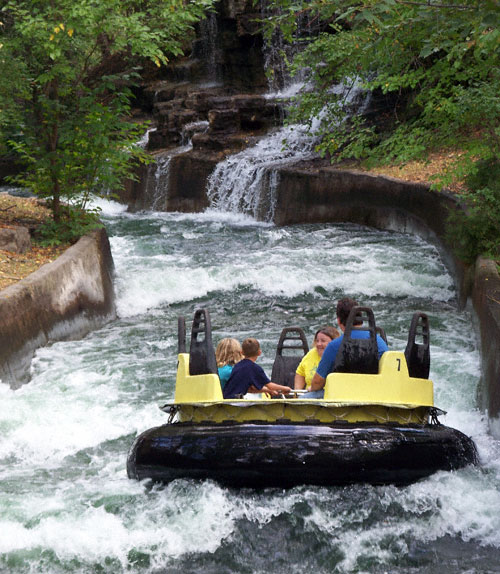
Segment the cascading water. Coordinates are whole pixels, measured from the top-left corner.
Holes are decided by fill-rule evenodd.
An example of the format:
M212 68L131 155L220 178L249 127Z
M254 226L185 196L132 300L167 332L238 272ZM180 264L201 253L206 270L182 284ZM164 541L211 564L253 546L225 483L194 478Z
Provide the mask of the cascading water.
M454 284L435 248L416 237L348 225L301 225L279 228L238 215L209 212L202 214L129 214L115 204L105 205L105 220L115 261L119 319L79 341L59 342L38 351L32 366L32 381L15 392L0 384L0 572L12 574L92 574L260 573L291 574L313 571L322 574L375 573L408 574L497 572L500 558L500 486L499 443L489 436L486 418L474 407L479 375L479 355L469 313L456 310ZM207 481L178 480L164 487L128 480L125 469L127 453L137 433L167 421L157 406L174 396L178 315L190 317L197 306L211 311L214 342L225 336L258 336L265 353L259 361L269 374L281 327L300 325L311 338L317 326L334 321L334 302L348 294L374 309L378 323L386 329L391 349L404 349L412 311L419 309L428 313L431 323L431 378L435 381L436 404L449 412L441 421L472 436L478 446L482 467L439 473L405 488L358 485L343 488L297 487L292 489L232 490Z
M186 152L192 149L192 144L189 136L185 136L183 145L155 154L154 158L154 162L149 165L145 174L142 188L143 192L140 197L136 201L134 207L137 209L166 210L168 201L170 174L170 165L173 157ZM201 128L202 121L197 123Z
M209 87L217 85L221 82L222 76L222 71L219 59L219 50L217 41L218 37L217 13L208 13L206 17L199 22L199 35L198 46L195 51L197 56L203 63L204 73L206 80L200 85L204 87Z
M308 123L285 126L260 139L257 144L228 157L217 165L207 181L207 195L212 209L236 213L242 212L263 221L272 222L274 217L276 183L279 177L279 169L284 166L318 157L314 149L319 140L313 134L317 132L324 118L324 111ZM285 71L285 59L290 58L297 45L284 44L277 29L271 40L265 43L265 62L268 73L270 91L266 97L281 101L284 107L300 91L307 89L306 70L292 81ZM337 105L349 112L362 113L367 105L367 95L362 89L356 78L332 88L332 105ZM307 28L310 33L311 24L297 26L297 33L300 37L302 27ZM280 9L270 5L263 3L264 9Z
M196 133L205 133L209 126L209 121L199 120L201 121L192 122L185 124L182 129L181 136L181 146L186 146L187 150L192 149L192 136Z
M271 192L270 182L276 181L278 168L302 160L311 159L314 155L314 139L310 136L306 126L294 126L282 129L261 139L255 146L247 148L240 153L230 156L225 160L218 164L210 176L207 183L207 194L211 207L218 210L235 213L242 212L261 220L271 222L274 212L274 199Z
M276 183L279 177L279 169L285 166L317 157L314 149L319 140L313 134L318 128L323 120L323 114L311 120L311 125L296 124L283 127L260 139L256 144L228 157L217 165L207 181L207 196L213 209L235 213L242 212L263 221L272 222L274 216ZM360 114L367 103L367 99L357 81L347 83L331 90L341 100L341 105L347 108L356 108ZM288 88L288 97L293 97L293 91L301 89L301 83ZM276 94L269 94L269 97L276 97Z
M184 125L181 134L181 146L167 150L155 154L153 163L148 166L144 178L141 197L136 200L134 207L137 209L147 209L163 211L167 209L169 191L170 175L170 165L173 158L178 155L192 150L192 136L196 133L204 133L208 127L208 121L197 121ZM149 133L156 128L147 131L138 143L142 147L147 147Z

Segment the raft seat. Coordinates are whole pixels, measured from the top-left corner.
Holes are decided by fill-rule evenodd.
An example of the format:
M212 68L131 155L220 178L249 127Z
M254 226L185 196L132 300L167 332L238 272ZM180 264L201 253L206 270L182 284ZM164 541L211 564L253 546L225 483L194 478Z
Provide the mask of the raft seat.
M271 381L284 386L294 387L294 379L296 370L304 356L309 350L309 348L304 331L299 327L287 327L282 330L279 340L271 375ZM294 354L285 354L290 352ZM299 354L295 353L299 350Z
M175 403L218 401L223 399L214 350L212 342L210 313L205 309L199 309L195 311L191 331L189 353L186 353L186 331L184 317L178 317L178 343L179 351L175 395Z
M213 401L222 401L223 397L220 380L217 374L209 373L198 375L190 375L189 369L190 357L188 353L180 353L178 356L178 365L174 400L177 403L208 402Z
M428 378L430 370L430 345L429 322L428 316L422 312L415 312L412 318L409 332L408 341L405 351L405 355L411 376L424 379Z
M372 309L368 307L355 306L351 310L346 322L343 338L337 353L334 365L333 372L376 374L378 371L378 348L376 336L377 332L374 315ZM361 329L369 332L369 338L365 339L353 338L352 333L358 329Z
M326 379L324 400L344 403L403 405L408 407L423 406L434 407L433 394L433 384L431 380L413 377L409 376L408 367L404 353L399 351L387 351L381 357L377 374L344 373L340 372L330 373Z
M212 342L210 313L205 309L197 309L195 313L192 325L189 355L189 371L191 375L216 374L218 373L214 348Z

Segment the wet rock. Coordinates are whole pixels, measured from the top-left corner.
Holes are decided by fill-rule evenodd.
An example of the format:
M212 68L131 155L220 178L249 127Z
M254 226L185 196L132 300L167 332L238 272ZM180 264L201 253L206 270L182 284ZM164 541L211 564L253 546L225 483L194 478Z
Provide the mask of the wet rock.
M228 155L236 153L242 150L256 142L256 138L246 133L230 133L224 132L219 134L198 133L193 136L192 140L193 150L201 153L205 152L210 154L213 152L220 152L219 161L222 161Z
M240 120L239 111L235 109L226 109L220 110L216 109L208 111L209 132L222 132L229 133L238 131L240 127Z

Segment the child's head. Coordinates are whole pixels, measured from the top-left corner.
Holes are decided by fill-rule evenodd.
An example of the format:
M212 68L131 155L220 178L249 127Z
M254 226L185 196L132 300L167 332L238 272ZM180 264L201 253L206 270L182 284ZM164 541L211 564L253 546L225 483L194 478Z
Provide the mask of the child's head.
M254 338L248 338L243 341L242 346L242 350L243 354L246 358L250 358L257 357L260 351L260 345L258 340Z
M218 344L216 350L216 360L218 368L227 365L233 365L242 359L242 348L239 342L233 338L223 338Z

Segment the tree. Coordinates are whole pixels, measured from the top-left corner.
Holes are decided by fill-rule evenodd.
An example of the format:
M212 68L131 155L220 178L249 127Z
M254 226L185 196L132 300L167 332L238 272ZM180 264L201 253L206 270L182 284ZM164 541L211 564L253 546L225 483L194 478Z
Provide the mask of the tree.
M309 21L323 23L322 31L305 42L304 48L292 64L294 71L307 67L310 71L309 81L312 88L297 96L292 120L309 120L320 114L323 119L318 133L321 137L318 152L336 162L346 158L356 158L368 163L395 163L424 158L429 152L450 147L459 148L463 153L449 172L441 174L435 185L445 187L456 176L470 184L464 200L477 217L468 239L458 225L453 231L467 241L488 219L489 239L477 241L473 252L493 254L491 245L500 244L500 223L490 224L492 204L496 206L495 213L500 214L500 191L483 172L496 174L500 165L500 4L495 0L277 0L280 11L265 22L270 32L277 22L286 37L292 38L298 22L308 15ZM377 102L371 115L353 114L332 87L340 82L359 86ZM462 224L466 226L471 222L463 217Z
M70 221L70 234L76 231L77 213L82 214L91 193L117 188L131 172L134 158L145 161L146 155L136 144L144 128L130 120L132 88L139 78L140 68L149 60L159 67L168 64L169 57L180 55L193 36L193 26L212 7L212 0L79 0L8 0L0 12L0 152L13 149L21 157L27 169L17 180L51 203L55 230L59 232Z

